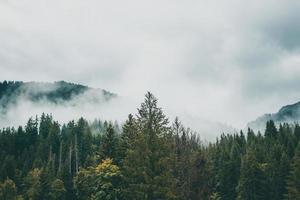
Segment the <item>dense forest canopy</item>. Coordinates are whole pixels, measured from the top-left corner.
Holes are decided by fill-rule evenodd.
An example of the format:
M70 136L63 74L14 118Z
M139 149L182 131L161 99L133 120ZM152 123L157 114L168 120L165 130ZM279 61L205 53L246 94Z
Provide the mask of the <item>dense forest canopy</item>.
M272 120L267 122L264 133L255 133L250 129L245 133L222 134L215 142L204 145L199 138L198 134L183 126L177 117L172 123L164 114L153 94L147 93L143 102L135 115L130 114L121 128L117 123L96 121L92 124L83 118L60 125L50 114L42 114L40 118L30 118L25 126L4 128L0 132L0 199L8 200L23 199L29 200L58 199L66 200L107 199L143 199L147 200L168 199L246 200L267 199L274 200L289 199L300 199L300 128L299 124L280 124L277 128ZM92 130L98 130L93 135Z

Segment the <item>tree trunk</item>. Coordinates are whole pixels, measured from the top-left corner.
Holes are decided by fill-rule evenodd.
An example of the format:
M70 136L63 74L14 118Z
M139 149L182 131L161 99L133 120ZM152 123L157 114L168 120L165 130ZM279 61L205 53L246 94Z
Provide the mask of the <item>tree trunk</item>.
M79 170L79 166L78 155L78 149L77 138L77 134L75 134L75 173L77 174Z

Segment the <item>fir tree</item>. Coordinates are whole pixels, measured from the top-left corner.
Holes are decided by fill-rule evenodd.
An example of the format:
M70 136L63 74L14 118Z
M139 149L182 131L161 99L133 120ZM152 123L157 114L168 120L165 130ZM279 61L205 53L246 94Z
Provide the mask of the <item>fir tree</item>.
M287 192L286 199L289 200L299 200L300 198L300 143L299 143L294 157L292 161L291 169L287 182Z
M238 194L237 199L242 200L262 200L266 199L266 195L265 191L266 185L264 172L265 168L266 167L264 163L259 163L253 150L248 149L247 152L243 158L242 157L241 173L238 186L237 189Z

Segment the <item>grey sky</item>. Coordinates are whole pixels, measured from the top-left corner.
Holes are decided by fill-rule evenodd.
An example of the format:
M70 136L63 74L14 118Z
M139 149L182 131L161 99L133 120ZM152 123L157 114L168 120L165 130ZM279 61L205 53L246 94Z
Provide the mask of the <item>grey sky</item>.
M202 0L159 0L147 1L141 0L117 1L87 0L83 1L75 0L0 0L0 80L48 81L65 80L106 89L141 101L144 93L149 90L157 96L168 114L184 116L187 122L189 118L217 121L240 128L244 127L247 122L266 112L273 112L283 105L300 100L300 36L300 0L254 0L250 1L230 0L225 1L215 0L206 1Z

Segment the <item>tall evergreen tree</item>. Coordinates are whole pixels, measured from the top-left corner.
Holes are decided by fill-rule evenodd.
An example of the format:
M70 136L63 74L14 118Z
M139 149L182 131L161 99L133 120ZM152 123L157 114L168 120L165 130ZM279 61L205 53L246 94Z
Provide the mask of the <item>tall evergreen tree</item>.
M137 138L129 151L128 150L124 165L127 183L129 188L127 189L128 198L139 199L172 199L176 198L174 188L175 181L172 173L172 164L170 159L173 152L172 148L167 145L171 144L169 140L170 128L168 125L168 120L163 113L161 108L157 107L157 100L152 94L148 92L145 97L145 101L141 104L141 108L138 111L137 119L138 131Z
M248 149L244 157L242 158L241 173L239 181L238 188L237 186L238 195L237 199L242 200L262 200L267 199L266 194L264 190L266 189L266 182L264 172L265 168L265 164L261 163L259 163L257 159L254 151L250 149Z
M269 137L273 138L277 137L278 132L274 122L275 121L271 120L267 122L266 125L265 133L265 137Z
M116 160L117 156L117 151L118 139L113 126L110 122L109 124L104 135L102 137L102 141L100 147L100 154L103 160L104 159L109 158L115 160Z
M288 179L287 184L287 192L286 199L289 200L299 200L300 198L300 143L299 143L294 157L292 162L291 169Z

